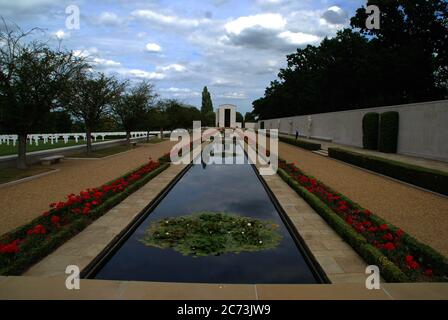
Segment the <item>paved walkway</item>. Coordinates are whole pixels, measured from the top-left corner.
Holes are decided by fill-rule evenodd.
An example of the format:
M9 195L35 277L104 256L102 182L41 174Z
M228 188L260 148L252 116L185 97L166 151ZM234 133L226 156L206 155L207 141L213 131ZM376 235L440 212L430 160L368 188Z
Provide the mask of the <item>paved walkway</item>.
M421 241L431 246L448 257L448 198L414 188L398 182L356 168L335 160L321 156L305 150L279 141L279 156L289 162L293 162L306 173L314 176L329 186L393 224L401 228Z
M446 162L428 159L398 154L392 154L384 153L372 150L368 150L361 148L339 144L333 142L329 142L315 139L308 139L300 136L300 140L302 140L321 144L321 148L324 150L328 150L329 147L336 147L355 152L387 159L407 163L413 165L424 167L430 169L439 170L448 173L448 162ZM283 135L289 137L293 136Z
M149 157L157 159L165 153L169 151L171 147L176 142L165 141L157 144L144 144L140 145L134 150L103 159L95 160L65 160L60 164L51 167L60 169L60 171L41 177L37 179L6 187L0 189L0 206L2 209L0 212L0 235L28 222L41 214L48 209L51 202L65 200L66 195L72 193L77 193L85 189L99 186L147 162Z

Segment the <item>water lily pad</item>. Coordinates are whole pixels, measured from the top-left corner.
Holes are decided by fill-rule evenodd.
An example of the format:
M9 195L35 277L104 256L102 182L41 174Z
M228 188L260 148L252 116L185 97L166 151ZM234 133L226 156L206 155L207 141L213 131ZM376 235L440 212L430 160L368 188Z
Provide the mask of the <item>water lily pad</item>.
M226 213L202 212L186 216L162 219L151 224L146 231L144 236L141 240L145 245L165 249L171 248L185 255L201 256L216 255L221 255L227 253L237 253L245 251L257 251L271 249L277 247L280 242L282 237L278 230L279 226L271 222Z

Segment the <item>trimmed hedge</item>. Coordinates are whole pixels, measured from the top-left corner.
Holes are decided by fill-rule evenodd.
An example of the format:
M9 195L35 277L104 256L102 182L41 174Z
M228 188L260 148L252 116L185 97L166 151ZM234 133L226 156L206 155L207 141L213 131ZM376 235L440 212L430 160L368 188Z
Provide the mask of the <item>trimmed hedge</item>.
M382 152L389 153L396 153L397 151L398 138L399 124L399 112L386 112L380 115L380 126L379 135L378 150Z
M364 115L362 124L363 134L363 146L365 149L376 150L378 149L379 126L379 114L371 112Z
M417 166L369 155L366 155L338 148L329 148L328 151L330 157L385 175L429 190L443 194L448 196L448 173L440 171Z
M90 211L88 216L79 215L78 217L73 219L70 223L54 234L49 234L45 241L34 247L31 244L29 249L17 259L12 261L7 265L0 268L0 275L19 275L26 271L31 266L55 250L68 240L80 232L97 219L103 215L112 208L121 202L131 194L136 191L171 165L168 163L163 163L156 169L150 172L141 179L134 182L121 192L109 198L97 207ZM44 224L47 217L40 216L29 223L28 223L8 233L11 238L17 238L21 235L26 234L29 229L38 224ZM124 177L137 170L133 170L121 177Z
M279 141L280 141L299 147L308 150L313 151L322 149L321 148L321 144L308 142L303 140L298 139L296 140L293 138L286 137L282 136L279 136Z

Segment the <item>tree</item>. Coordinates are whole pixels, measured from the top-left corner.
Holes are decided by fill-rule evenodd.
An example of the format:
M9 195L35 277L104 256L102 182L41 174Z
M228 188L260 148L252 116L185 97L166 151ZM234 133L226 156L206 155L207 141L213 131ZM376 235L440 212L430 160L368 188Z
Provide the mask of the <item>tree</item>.
M245 123L252 122L250 123L256 122L256 118L254 114L251 112L246 112L244 117L244 121Z
M448 4L447 0L369 0L367 5L378 5L381 12L381 26L380 30L366 28L365 24L367 17L365 8L360 8L351 20L351 29L340 30L334 38L326 38L317 46L308 46L287 56L287 67L280 70L277 80L272 81L262 97L253 102L253 113L263 119L328 112L443 99L448 96Z
M124 89L124 84L120 82L113 77L108 77L101 73L92 73L80 72L71 78L70 83L70 90L67 90L64 96L64 106L73 116L83 121L85 126L87 147L87 154L91 154L92 150L92 138L91 134L102 116L110 112L110 107L120 96Z
M60 50L51 50L46 43L39 41L25 42L34 30L24 32L17 26L11 28L3 21L4 26L0 31L0 126L6 132L18 134L18 156L17 167L24 170L27 166L26 161L26 149L27 135L32 132L44 131L51 110L60 106L60 100L62 93L66 90L69 79L73 74L88 67L83 59L75 56L72 52L67 52Z
M202 93L202 102L201 106L202 122L203 120L205 126L211 126L213 125L215 121L214 117L213 106L210 93L209 92L206 86L205 86ZM212 119L212 115L213 113L213 117Z
M49 113L48 121L47 122L42 132L49 133L67 133L72 132L73 121L70 115L67 111L63 110L57 110Z
M131 131L144 126L144 121L148 114L149 110L153 104L156 96L154 92L154 85L144 81L131 88L128 92L124 92L113 104L112 110L118 118L118 120L126 132L126 140L128 145L130 145L130 135Z
M244 119L243 115L239 112L236 112L236 122L240 122L242 125L244 121Z

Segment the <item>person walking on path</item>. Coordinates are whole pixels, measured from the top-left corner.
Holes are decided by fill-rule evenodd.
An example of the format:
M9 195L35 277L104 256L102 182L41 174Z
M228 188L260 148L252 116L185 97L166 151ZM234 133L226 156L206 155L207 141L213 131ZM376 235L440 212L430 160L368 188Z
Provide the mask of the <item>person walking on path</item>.
M295 133L295 139L298 140L299 135L299 131L298 128L296 128Z

